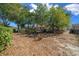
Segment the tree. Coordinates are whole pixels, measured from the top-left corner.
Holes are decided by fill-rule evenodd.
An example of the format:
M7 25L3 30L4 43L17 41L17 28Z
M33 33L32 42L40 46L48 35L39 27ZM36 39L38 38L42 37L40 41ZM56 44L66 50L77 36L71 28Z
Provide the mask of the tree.
M47 16L46 12L47 14L47 8L46 4L44 4L38 3L40 4L35 4L37 5L37 9L35 11L35 19L36 23L42 26L44 25L46 20L46 14Z
M31 12L31 17L32 15L31 19L33 19L31 21L33 25L33 29L34 28L37 30L43 31L45 28L46 23L48 16L48 10L46 4L38 3L40 4L34 4L37 5L37 9L34 10L34 12ZM35 28L34 26L35 24Z
M24 26L26 18L27 18L29 12L28 11L25 7L24 9L21 4L9 4L9 9L8 7L9 11L7 12L8 14L8 18L13 21L16 22L18 29L18 33L20 31L22 26Z
M68 26L69 24L69 20L70 16L66 13L65 13L63 9L59 7L57 8L52 7L52 9L51 7L49 13L50 13L49 17L50 15L48 24L50 29L53 30L57 30L55 29L59 30L62 30Z
M40 3L35 5L37 5L37 9L35 10L33 11L35 12L29 12L29 10L26 6L25 8L22 4L18 4L14 3L16 4L0 4L0 16L3 21L4 26L5 25L6 25L10 24L7 22L10 21L16 22L18 29L18 33L21 29L22 28L26 25L25 24L31 25L29 24L34 25L36 24L42 26L40 27L45 27L50 29L53 30L57 30L55 29L60 30L61 30L65 28L69 25L69 23L70 19L69 21L70 16L67 14L69 13L67 13L60 7L57 8L51 7L50 10L48 10L46 4L42 4ZM29 29L29 26L28 27Z
M4 26L8 26L9 25L8 16L7 18L8 14L7 16L8 6L8 4L0 4L0 17Z

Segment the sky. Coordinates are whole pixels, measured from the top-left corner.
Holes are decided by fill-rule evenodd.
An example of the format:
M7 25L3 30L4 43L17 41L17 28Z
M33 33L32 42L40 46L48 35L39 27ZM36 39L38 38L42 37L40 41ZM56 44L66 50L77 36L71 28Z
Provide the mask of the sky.
M70 13L70 16L71 24L79 24L79 4L67 3L59 3L61 4L56 4L63 8L68 12Z
M71 22L69 23L74 24L79 24L79 4L78 3L74 4L76 3L46 3L46 4L49 10L52 6L56 8L57 7L61 7L66 11L70 13L70 20ZM30 12L33 12L36 8L37 10L37 6L36 5L32 3L30 3L26 4L28 3L23 4L28 6L29 9L30 7ZM10 26L16 26L16 24L14 23L10 23Z

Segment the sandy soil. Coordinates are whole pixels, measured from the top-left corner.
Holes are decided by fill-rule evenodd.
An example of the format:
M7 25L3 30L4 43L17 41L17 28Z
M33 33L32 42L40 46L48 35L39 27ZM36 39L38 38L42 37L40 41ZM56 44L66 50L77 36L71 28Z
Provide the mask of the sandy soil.
M38 38L29 37L26 35L24 35L16 33L13 34L13 42L11 46L6 49L6 50L1 52L0 55L3 56L1 55L6 56L66 56L75 55L73 56L79 55L79 43L78 39L75 35L71 34L70 34L67 32L64 33L60 35L54 36L51 34L49 37L48 35L46 36L45 34L41 34L41 40L35 40Z

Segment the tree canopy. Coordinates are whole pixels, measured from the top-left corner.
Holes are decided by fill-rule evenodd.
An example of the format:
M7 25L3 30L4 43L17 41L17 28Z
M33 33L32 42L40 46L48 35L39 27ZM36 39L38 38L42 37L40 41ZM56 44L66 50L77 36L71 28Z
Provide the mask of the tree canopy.
M37 9L33 11L35 12L30 12L30 11L27 7L23 7L23 5L21 4L16 4L18 3L12 4L6 3L8 4L0 4L0 18L4 21L2 22L6 25L8 25L8 21L16 22L18 29L19 32L20 28L24 27L26 23L27 24L37 24L41 26L45 25L47 29L48 28L52 30L54 30L59 29L57 30L63 29L67 27L68 27L69 23L70 19L69 21L70 17L68 13L67 13L60 7L54 8L56 7L51 7L48 11L46 4L41 4L43 3L36 4L37 8Z
M70 17L66 12L65 14L65 11L61 8L60 7L56 8L52 7L51 9L50 7L49 14L49 22L48 22L51 28L54 29L63 29L69 25L70 19L69 21Z

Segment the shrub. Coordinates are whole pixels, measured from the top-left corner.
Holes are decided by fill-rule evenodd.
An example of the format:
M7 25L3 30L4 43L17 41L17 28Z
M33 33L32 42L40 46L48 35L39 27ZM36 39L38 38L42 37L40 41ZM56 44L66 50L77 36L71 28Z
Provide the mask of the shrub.
M1 51L7 47L5 46L9 46L11 44L12 38L12 29L8 27L6 27L0 26L0 51Z
M13 30L14 33L17 33L18 31L15 27Z
M36 32L36 30L32 28L28 28L30 29L26 29L26 33L29 34L35 34Z

